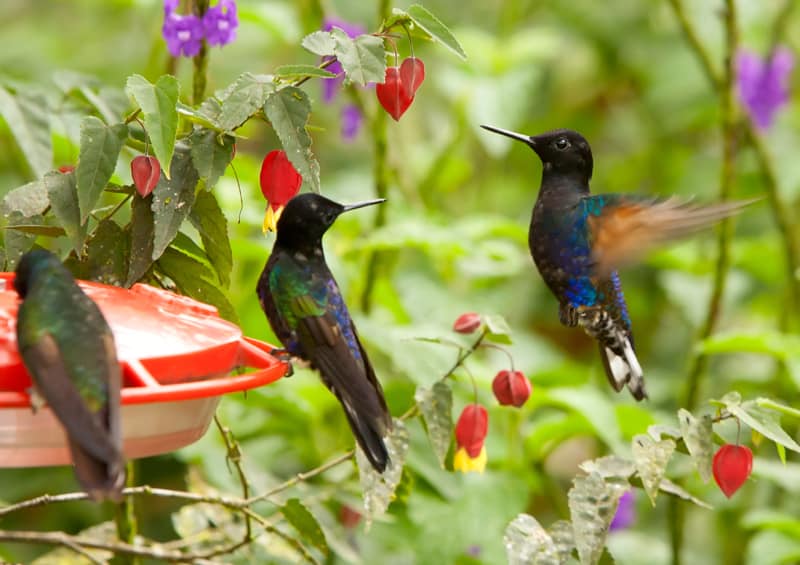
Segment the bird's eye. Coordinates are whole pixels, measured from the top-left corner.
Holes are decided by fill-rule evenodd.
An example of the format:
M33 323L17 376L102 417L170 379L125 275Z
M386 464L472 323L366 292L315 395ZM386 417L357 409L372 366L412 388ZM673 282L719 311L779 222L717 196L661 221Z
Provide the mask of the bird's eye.
M335 220L336 218L336 214L332 213L328 212L330 213L326 213L324 217L324 221L328 224L332 224Z
M570 146L570 142L565 138L561 137L563 138L560 138L555 141L555 148L561 151L565 150Z

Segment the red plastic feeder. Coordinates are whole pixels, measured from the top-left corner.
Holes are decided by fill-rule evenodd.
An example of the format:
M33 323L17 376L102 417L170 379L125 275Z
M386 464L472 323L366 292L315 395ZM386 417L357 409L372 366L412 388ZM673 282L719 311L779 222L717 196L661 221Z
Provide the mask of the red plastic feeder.
M285 374L287 365L270 355L271 345L243 336L239 327L220 318L215 308L189 298L143 284L127 289L78 280L81 288L98 304L114 333L123 380L121 417L125 456L131 459L172 451L198 440L205 433L222 394L251 389L274 382ZM62 426L46 406L33 413L27 392L32 383L17 350L16 321L19 298L13 287L14 273L0 273L0 467L50 466L72 464ZM252 373L229 375L237 367L255 368Z

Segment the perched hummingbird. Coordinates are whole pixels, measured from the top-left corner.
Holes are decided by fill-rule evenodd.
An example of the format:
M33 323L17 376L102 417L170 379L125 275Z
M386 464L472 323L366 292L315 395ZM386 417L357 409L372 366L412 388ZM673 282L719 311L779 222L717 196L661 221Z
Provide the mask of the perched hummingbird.
M65 429L78 481L93 500L111 499L119 501L125 480L125 466L122 451L120 423L120 397L121 373L111 329L97 306L79 287L72 276L55 255L43 250L34 250L23 255L16 270L14 287L23 301L19 307L16 330L18 349L36 390L44 399Z
M521 141L533 149L543 163L542 181L530 223L529 246L535 263L545 282L559 301L559 319L566 326L581 326L588 335L598 340L602 360L610 385L619 392L626 384L637 401L647 397L641 368L635 353L630 319L616 269L637 259L651 246L693 233L737 212L750 202L725 202L704 207L674 198L663 200L618 194L590 195L589 183L594 168L591 147L582 135L572 130L561 129L534 136L529 136L484 125L484 129Z
M290 355L306 360L319 371L323 381L341 403L356 439L372 465L379 472L385 471L389 458L383 439L391 427L391 418L378 380L362 345L336 282L326 263L321 240L338 216L344 212L383 202L383 198L343 206L315 193L305 193L291 198L278 220L276 241L256 288L262 307L276 335Z

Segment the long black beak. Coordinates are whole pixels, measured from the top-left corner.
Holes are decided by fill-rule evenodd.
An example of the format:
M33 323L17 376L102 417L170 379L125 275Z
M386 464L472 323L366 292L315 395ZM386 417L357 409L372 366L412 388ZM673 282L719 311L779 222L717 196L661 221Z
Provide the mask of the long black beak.
M376 199L364 201L346 205L343 206L342 212L346 212L357 209L378 204L382 203L387 200L382 198L380 199Z
M532 147L535 146L535 141L532 137L522 134L507 130L486 125L481 125L480 127L488 131L502 135L516 140L521 141Z

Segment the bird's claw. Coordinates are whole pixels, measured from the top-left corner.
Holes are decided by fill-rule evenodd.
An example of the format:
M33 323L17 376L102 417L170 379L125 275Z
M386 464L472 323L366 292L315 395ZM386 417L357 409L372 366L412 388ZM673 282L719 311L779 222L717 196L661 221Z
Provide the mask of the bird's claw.
M274 357L280 361L286 364L287 368L284 377L287 378L293 376L294 372L293 365L291 361L292 357L288 350L280 348L272 348L269 353Z

